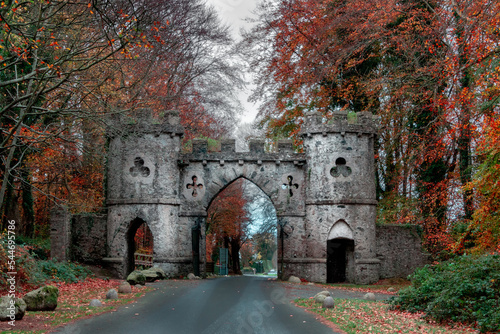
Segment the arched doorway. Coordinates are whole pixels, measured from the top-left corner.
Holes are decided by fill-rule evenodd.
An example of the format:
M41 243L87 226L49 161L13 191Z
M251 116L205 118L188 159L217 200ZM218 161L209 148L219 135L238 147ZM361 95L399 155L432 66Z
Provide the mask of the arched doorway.
M131 272L136 269L151 267L153 262L153 236L149 227L145 221L139 218L135 218L131 223L127 235L127 260L126 271L127 275Z
M327 283L337 283L349 281L349 279L352 275L352 270L354 263L354 243L352 231L345 221L341 220L334 224L334 225L330 231L327 242Z

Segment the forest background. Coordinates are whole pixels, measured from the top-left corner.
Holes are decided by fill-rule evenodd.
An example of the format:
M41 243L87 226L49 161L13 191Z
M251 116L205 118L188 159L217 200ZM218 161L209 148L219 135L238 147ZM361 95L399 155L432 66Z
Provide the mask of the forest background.
M257 10L254 28L244 33L242 42L234 43L226 26L222 25L214 10L200 0L87 1L16 0L0 2L0 160L2 230L6 229L8 220L16 220L19 236L48 238L50 209L63 203L74 213L103 211L105 202L106 128L114 126L113 117L146 118L144 110L152 110L154 119L159 122L166 111L177 110L186 131L184 141L186 150L192 138L211 138L214 144L233 133L239 106L234 96L244 83L241 74L245 66L254 70L256 88L251 99L261 103L256 126L266 132L270 144L282 138L294 138L297 151L301 149L299 131L307 112L321 112L327 121L335 111L346 110L352 119L360 111L369 111L380 117L380 131L376 145L378 224L416 224L421 225L426 249L438 260L465 253L488 253L500 251L500 130L499 103L500 4L495 1L420 1L288 0L262 1ZM233 215L247 220L245 212Z

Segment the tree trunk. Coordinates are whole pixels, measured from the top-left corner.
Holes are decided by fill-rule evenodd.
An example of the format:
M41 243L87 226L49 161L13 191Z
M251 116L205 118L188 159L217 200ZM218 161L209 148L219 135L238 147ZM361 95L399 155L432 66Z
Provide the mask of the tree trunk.
M240 239L238 238L232 238L231 241L231 251L232 265L232 269L234 273L240 275L241 273L240 263L239 258L239 254L241 246L240 243Z

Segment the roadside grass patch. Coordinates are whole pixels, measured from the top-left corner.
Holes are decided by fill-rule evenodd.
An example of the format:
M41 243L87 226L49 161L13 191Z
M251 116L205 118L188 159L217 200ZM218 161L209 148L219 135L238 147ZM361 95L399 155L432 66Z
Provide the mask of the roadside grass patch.
M478 333L476 330L463 326L457 325L453 327L425 321L422 313L413 313L389 310L387 303L376 301L370 301L351 299L334 299L335 307L330 309L324 309L312 299L297 299L295 302L297 306L301 307L322 317L323 319L332 323L342 330L349 334L362 333L392 333L431 334L455 334Z
M412 284L409 280L401 278L392 278L390 279L384 279L374 284L368 285L364 285L344 283L320 283L314 282L314 285L319 286L323 286L329 289L338 289L354 291L369 292L389 294L396 294L400 290L404 289L410 286ZM393 292L386 291L390 288L394 288Z
M16 321L16 328L9 327L9 333L47 333L57 327L79 319L85 318L99 314L112 311L118 307L124 305L134 302L141 297L147 292L152 291L154 288L146 286L132 286L132 292L127 294L119 294L119 299L113 300L109 299L105 299L106 292L110 289L116 289L122 280L108 279L88 278L83 281L75 283L65 283L63 282L54 284L59 290L58 307L53 311L35 312L27 311L23 319ZM99 307L90 307L89 303L91 299L98 299L102 302L103 306ZM34 324L37 330L25 330ZM3 322L0 326L0 333L5 330Z

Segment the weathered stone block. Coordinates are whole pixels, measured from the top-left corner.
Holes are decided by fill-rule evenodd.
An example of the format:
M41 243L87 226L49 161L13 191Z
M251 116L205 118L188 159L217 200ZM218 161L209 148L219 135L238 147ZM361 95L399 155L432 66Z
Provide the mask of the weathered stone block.
M66 207L57 207L52 210L50 214L51 218L51 229L50 233L51 241L51 253L50 255L52 259L56 259L59 261L64 261L68 260L68 256L70 244L71 236L70 224L71 216L69 212Z
M294 152L293 145L293 141L291 140L281 140L279 141L278 142L278 152L281 153L292 153Z
M251 141L250 139L249 145L250 153L259 154L263 154L265 151L265 142L264 140L256 139L252 139Z
M221 140L221 152L224 153L234 153L235 151L236 143L235 139L225 139Z
M207 140L203 139L193 139L192 144L193 148L192 153L195 154L206 154L208 151L208 144Z

